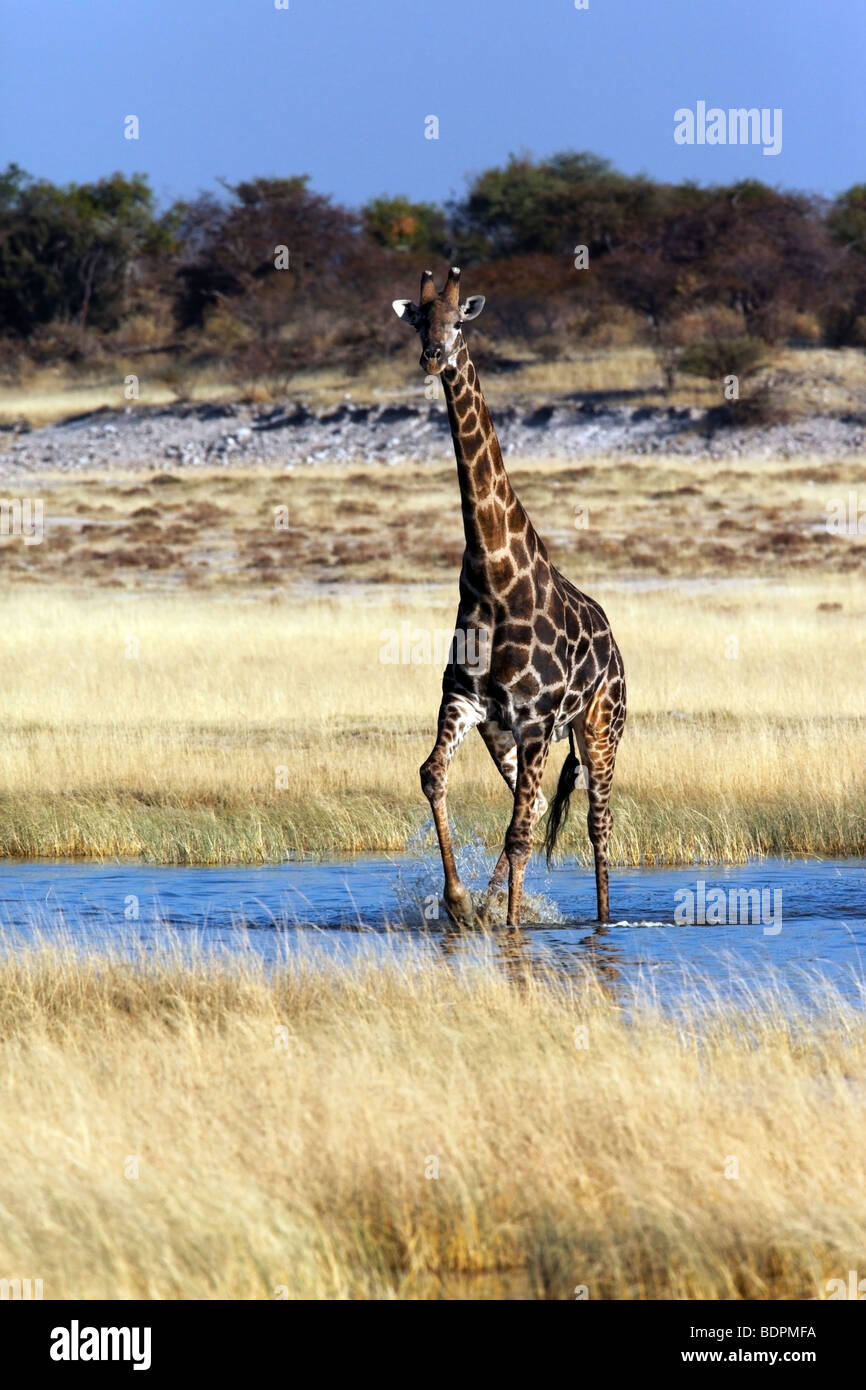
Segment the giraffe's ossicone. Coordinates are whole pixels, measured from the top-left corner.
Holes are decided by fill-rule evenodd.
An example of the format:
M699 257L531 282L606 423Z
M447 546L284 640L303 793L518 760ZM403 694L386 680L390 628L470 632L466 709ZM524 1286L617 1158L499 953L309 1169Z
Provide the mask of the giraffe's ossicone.
M446 811L447 772L453 754L467 732L476 726L514 796L514 806L503 849L487 892L498 892L508 875L508 924L518 925L524 872L531 850L533 826L546 809L541 782L551 743L568 735L570 746L550 810L545 842L549 859L582 765L589 794L588 830L594 853L598 920L609 921L608 846L611 826L610 795L616 752L627 714L623 662L603 609L558 572L511 485L462 328L483 310L484 297L459 298L459 269L451 268L442 292L437 294L431 271L423 272L419 302L394 300L394 311L420 334L422 368L442 381L456 457L465 535L455 639L445 671L435 747L420 769L422 786L432 808L445 874L445 903L452 920L462 927L480 918L457 872Z

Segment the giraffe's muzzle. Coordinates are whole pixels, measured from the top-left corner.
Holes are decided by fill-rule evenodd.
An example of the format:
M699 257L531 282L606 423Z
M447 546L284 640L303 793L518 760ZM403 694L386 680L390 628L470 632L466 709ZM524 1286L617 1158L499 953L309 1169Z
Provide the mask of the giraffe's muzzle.
M438 374L444 364L445 356L443 348L436 346L428 346L423 349L420 359L420 365L424 371Z

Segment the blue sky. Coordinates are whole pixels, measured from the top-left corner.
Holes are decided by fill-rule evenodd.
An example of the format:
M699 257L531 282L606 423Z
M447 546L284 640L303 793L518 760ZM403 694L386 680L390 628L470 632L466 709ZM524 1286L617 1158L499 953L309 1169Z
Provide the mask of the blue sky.
M285 12L262 0L0 0L0 165L13 159L30 172L60 182L93 179L117 169L146 171L162 201L214 187L216 178L309 173L314 186L351 205L382 192L439 200L464 190L467 176L522 150L539 156L570 147L605 155L625 172L713 183L750 175L774 184L832 194L866 178L866 82L866 0L592 0L585 12L566 0L291 0ZM675 109L707 101L707 105L783 108L783 151L773 158L750 146L678 146L673 139ZM123 118L139 116L140 140L123 139ZM424 139L424 119L439 118L439 140Z

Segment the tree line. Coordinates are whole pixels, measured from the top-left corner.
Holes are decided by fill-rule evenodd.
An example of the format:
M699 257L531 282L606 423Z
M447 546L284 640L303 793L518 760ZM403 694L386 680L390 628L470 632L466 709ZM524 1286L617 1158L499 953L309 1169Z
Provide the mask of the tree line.
M520 348L551 359L584 345L650 342L668 386L684 362L723 372L727 362L759 363L766 348L790 341L866 347L866 184L856 185L831 200L746 180L727 185L670 184L623 174L592 153L564 152L542 160L516 156L471 178L464 196L441 205L382 195L353 210L314 190L305 176L250 179L161 209L145 176L115 174L92 183L57 186L11 164L0 175L0 373L13 377L26 363L91 363L136 353L170 353L187 362L220 361L242 378L264 375L287 381L303 367L353 364L406 347L388 305L395 295L414 294L419 268L461 263L466 285L489 298L479 342L490 364Z

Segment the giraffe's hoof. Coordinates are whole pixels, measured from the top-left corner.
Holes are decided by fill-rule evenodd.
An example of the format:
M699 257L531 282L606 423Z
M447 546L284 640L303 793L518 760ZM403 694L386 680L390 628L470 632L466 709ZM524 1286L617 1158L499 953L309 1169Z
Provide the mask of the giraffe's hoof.
M488 888L480 897L476 905L476 913L479 926L487 931L504 924L504 895L502 890Z
M476 925L479 929L487 931L491 925L490 904L486 895L484 895L475 906L475 913Z
M476 928L480 924L471 895L467 889L463 888L458 892L442 900L444 908L453 926L460 930L470 930Z

